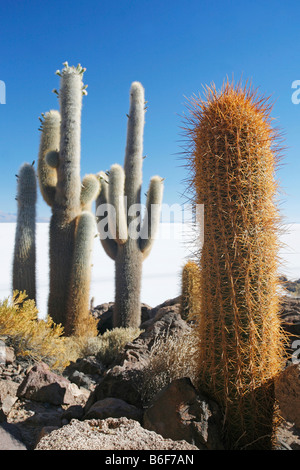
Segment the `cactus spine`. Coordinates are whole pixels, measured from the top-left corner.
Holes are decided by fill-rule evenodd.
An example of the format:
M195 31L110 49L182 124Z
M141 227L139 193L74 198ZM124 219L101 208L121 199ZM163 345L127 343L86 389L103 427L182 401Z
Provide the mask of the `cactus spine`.
M124 168L116 164L112 166L109 172L109 176L101 173L101 190L96 202L96 214L102 221L104 214L103 207L108 206L108 225L109 237L105 237L100 229L100 239L106 252L115 262L115 294L114 317L113 321L114 327L139 327L141 320L141 310L140 299L142 268L142 262L150 252L159 220L163 189L163 180L158 176L151 177L146 206L146 214L142 222L141 217L141 197L143 152L143 138L145 107L144 90L140 82L133 82L130 91L130 109L128 118L127 137Z
M201 251L199 289L201 317L198 327L199 343L199 387L206 390L223 408L228 448L265 449L272 447L272 438L277 415L273 387L274 378L282 368L284 340L280 325L278 287L278 229L280 220L275 200L277 186L274 176L276 160L278 156L277 135L271 126L270 107L267 99L259 97L251 88L236 86L227 82L219 93L214 86L207 88L205 99L193 98L189 104L190 113L187 124L189 163L196 204L204 204L204 243Z
M193 261L189 260L184 266L182 270L181 283L182 281L181 290L181 315L183 319L188 320L192 320L199 315L199 294L198 290L199 276L199 268L197 263Z
M27 295L29 299L36 300L36 209L37 191L36 174L33 165L26 163L19 169L18 180L18 188L17 195L18 209L13 262L13 290L26 291Z
M59 73L61 84L59 96L60 102L60 111L51 111L45 115L42 124L42 132L39 155L39 179L41 190L45 200L52 207L52 215L50 225L50 288L48 304L48 313L55 323L61 323L64 327L66 335L71 335L78 330L78 323L83 322L88 318L89 312L90 258L89 254L95 228L91 222L91 214L85 213L85 210L90 210L91 204L96 197L100 187L98 179L93 175L87 175L81 183L80 172L80 145L82 97L84 90L82 79L84 70L81 66L71 67L66 63L64 69ZM77 287L80 278L81 290Z

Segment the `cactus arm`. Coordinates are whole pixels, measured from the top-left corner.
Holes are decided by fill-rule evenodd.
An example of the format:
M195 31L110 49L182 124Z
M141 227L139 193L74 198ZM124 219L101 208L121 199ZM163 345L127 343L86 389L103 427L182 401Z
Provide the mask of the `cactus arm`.
M98 176L101 182L101 188L98 196L96 200L96 212L97 226L101 243L106 253L111 259L115 261L117 254L118 249L118 245L116 241L112 238L108 221L108 176L103 172L99 172ZM107 224L103 224L105 220L107 220ZM104 230L106 226L107 230Z
M89 174L84 177L82 181L81 191L80 198L81 207L83 211L86 210L91 211L91 206L93 201L95 200L99 193L100 189L100 183L98 178L93 174Z
M45 158L47 153L51 151L55 151L59 149L60 141L60 113L54 109L45 114L43 121L42 119L41 129L42 133L41 135L38 159L38 176L40 191L46 203L52 208L55 198L57 179L57 173L56 169L50 167L47 163Z
M130 91L130 106L127 130L126 150L125 155L124 168L126 177L125 184L125 194L127 197L127 202L129 208L134 204L140 204L140 197L142 181L142 161L143 143L144 117L145 113L144 106L144 90L142 86L139 82L133 82Z
M77 216L80 211L81 177L80 179L80 150L82 95L82 90L83 84L82 79L82 75L76 68L67 66L61 71L60 88L59 96L60 100L61 120L60 155L60 164L57 171L58 175L56 197L56 203L67 211L69 220Z
M55 150L51 150L53 151L49 151L45 156L45 161L48 166L53 169L57 169L59 165L59 152Z
M139 245L140 249L143 254L143 260L148 256L150 252L158 229L160 218L161 207L163 195L163 180L160 176L155 176L151 178L151 179L147 196L146 211L141 231L141 236L139 240Z
M13 290L26 291L29 299L36 300L36 209L37 191L36 174L32 165L25 163L20 169L18 177L18 193L17 197L18 205L18 211L15 240L13 263Z
M78 216L76 221L75 238L73 257L72 268L70 279L69 296L69 300L67 306L67 310L65 332L68 336L73 335L80 335L89 320L90 290L91 269L92 261L93 242L96 231L95 218L90 212L84 211Z
M125 173L123 169L120 165L116 164L111 167L109 175L108 195L109 209L109 218L110 232L112 233L115 240L118 244L123 244L127 241L128 237L127 221L126 212L124 204Z

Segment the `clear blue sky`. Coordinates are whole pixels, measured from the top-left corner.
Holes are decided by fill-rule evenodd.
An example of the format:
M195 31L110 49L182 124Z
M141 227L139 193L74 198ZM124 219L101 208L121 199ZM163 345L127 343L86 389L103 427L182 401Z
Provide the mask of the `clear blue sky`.
M71 64L81 63L87 69L84 82L89 85L82 112L82 174L108 169L114 163L122 163L124 156L130 83L136 79L144 85L149 107L146 116L144 147L144 177L143 188L146 192L150 176L156 174L165 177L165 203L184 202L180 196L185 188L183 181L186 175L178 155L181 150L180 135L181 117L185 110L185 98L201 91L202 85L214 81L219 88L226 75L252 80L264 95L272 95L275 103L272 115L285 134L285 157L278 176L282 189L282 212L287 222L300 222L300 157L300 106L291 102L293 80L300 80L300 0L248 0L112 0L108 1L94 0L50 0L7 0L0 3L1 28L0 33L0 79L6 83L6 105L0 105L0 211L16 213L16 173L23 162L36 160L39 142L38 117L41 113L58 106L57 98L51 91L59 86L59 78L54 74L66 60ZM39 194L38 216L47 216L50 212Z

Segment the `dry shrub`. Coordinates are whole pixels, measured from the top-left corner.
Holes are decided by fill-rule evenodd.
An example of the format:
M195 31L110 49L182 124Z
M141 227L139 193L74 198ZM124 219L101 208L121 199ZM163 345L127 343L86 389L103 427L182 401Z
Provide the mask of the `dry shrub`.
M104 333L96 337L70 337L70 345L73 351L73 355L80 357L84 357L92 355L97 357L103 364L108 365L115 359L122 350L126 343L130 342L137 338L142 332L140 329L131 327L125 328L120 327L112 330L108 330Z
M177 378L189 377L193 383L195 381L197 361L195 360L196 356L196 338L192 329L184 334L176 334L170 335L169 333L156 337L150 352L149 364L145 367L143 375L143 383L141 393L144 404L149 403L154 396L163 388Z
M75 361L79 358L94 355L105 364L108 364L114 360L121 351L125 344L134 340L142 331L135 328L116 328L111 331L106 332L100 336L95 337L95 326L94 322L85 324L80 335L66 337L62 326L54 323L52 319L48 317L44 320L38 318L38 310L33 300L28 300L25 292L14 291L12 299L6 299L0 303L0 336L9 336L16 355L27 356L36 361L41 361L45 362L53 369L59 372L63 370L71 361Z
M27 299L27 296L25 292L14 291L12 299L6 299L0 303L0 335L6 335L10 337L12 344L17 355L28 356L37 361L43 361L48 363L52 368L57 369L64 367L68 363L67 352L68 352L66 338L62 336L63 332L62 326L54 323L49 316L46 320L38 319L38 312L34 300Z

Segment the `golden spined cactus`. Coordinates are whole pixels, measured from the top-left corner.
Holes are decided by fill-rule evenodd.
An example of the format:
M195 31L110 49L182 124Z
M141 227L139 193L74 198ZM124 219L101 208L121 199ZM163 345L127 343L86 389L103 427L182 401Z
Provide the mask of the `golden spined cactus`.
M199 350L199 387L207 391L223 408L226 440L229 448L258 449L270 449L275 430L276 406L273 390L273 380L283 366L284 340L279 317L279 300L278 261L280 217L276 205L277 184L275 178L275 171L279 155L278 134L271 126L271 106L268 99L259 96L251 87L231 84L227 81L219 93L214 86L206 89L204 98L193 97L188 103L189 113L186 123L188 164L191 170L190 182L194 192L194 204L204 204L204 242L200 251L200 267L199 290L201 320L198 324Z
M189 260L184 266L182 270L181 281L181 300L180 309L181 317L186 320L194 320L198 316L199 312L199 296L198 292L199 280L199 268L196 262Z

